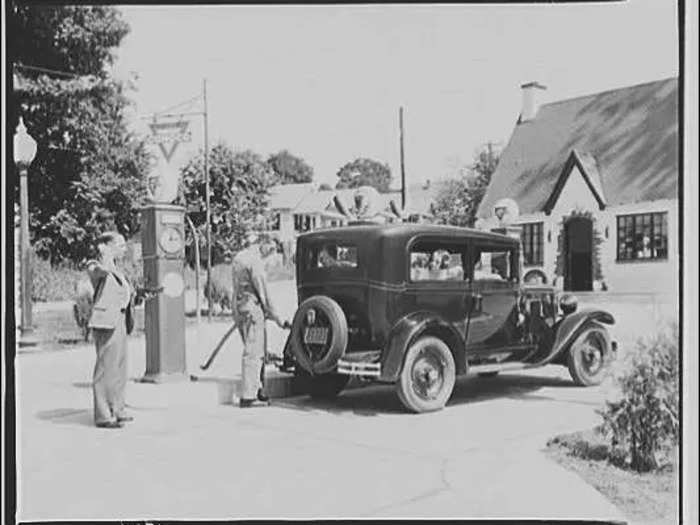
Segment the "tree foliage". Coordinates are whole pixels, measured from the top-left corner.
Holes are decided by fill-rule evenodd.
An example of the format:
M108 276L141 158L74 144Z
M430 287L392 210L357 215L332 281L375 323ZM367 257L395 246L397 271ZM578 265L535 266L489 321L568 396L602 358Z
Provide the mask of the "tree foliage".
M306 163L303 159L292 154L286 149L272 155L267 159L267 163L275 175L274 184L282 184L305 183L313 181L313 168Z
M336 185L336 189L352 188L356 188L367 185L375 188L380 192L385 193L389 191L392 178L390 167L385 163L383 164L375 160L366 158L358 158L341 167L337 173L338 181Z
M498 155L490 148L485 148L476 152L472 164L460 169L457 177L439 181L433 204L433 213L437 223L473 227L476 217L476 213L480 203L484 196L492 175L498 165Z
M209 151L211 229L212 243L212 264L217 264L225 259L226 255L242 248L247 233L252 230L260 230L264 229L267 218L268 187L273 184L275 176L270 167L259 155L249 150L243 151L234 151L224 143L219 143ZM204 256L206 219L205 194L205 181L203 177L203 153L199 152L182 170L181 189L182 198L192 220L199 233L202 257ZM193 241L188 231L188 245L192 246ZM188 251L188 258L194 256Z
M8 121L13 128L22 116L29 134L37 141L37 155L29 170L30 230L37 252L55 263L64 260L78 261L88 255L95 235L107 229L117 229L129 238L138 228L137 211L145 191L144 175L150 161L145 145L128 130L124 112L130 104L127 94L132 86L110 77L108 71L114 60L114 51L130 29L117 9L105 6L85 6L37 5L14 5L8 25L8 45L15 68L16 81ZM32 68L45 68L56 72L39 71ZM16 195L19 182L15 176L14 183Z

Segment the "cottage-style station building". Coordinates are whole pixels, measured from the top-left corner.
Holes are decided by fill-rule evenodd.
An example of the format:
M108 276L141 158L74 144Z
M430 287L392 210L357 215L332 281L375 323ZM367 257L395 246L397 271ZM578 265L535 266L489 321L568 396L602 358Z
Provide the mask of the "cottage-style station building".
M478 215L486 225L493 220L494 206L502 198L514 199L520 214L512 221L521 227L526 279L553 283L567 290L609 290L613 292L677 292L678 274L678 80L672 78L556 102L537 105L545 87L535 82L522 85L523 104L520 116L478 210Z

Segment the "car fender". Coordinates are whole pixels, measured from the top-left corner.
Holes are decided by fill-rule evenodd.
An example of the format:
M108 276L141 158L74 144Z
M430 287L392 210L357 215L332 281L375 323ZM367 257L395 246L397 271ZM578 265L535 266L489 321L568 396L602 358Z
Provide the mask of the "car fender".
M447 321L438 314L427 311L418 311L401 318L394 326L389 335L388 341L382 353L380 381L393 382L397 380L402 368L406 352L415 339L426 331L438 336L437 332L441 333L441 338L445 339L454 356L457 374L466 373L466 360L464 352L464 340L457 330Z
M603 310L588 308L573 313L564 318L560 323L555 335L555 339L551 353L552 359L560 357L569 347L579 334L584 325L588 322L593 321L599 324L606 324L610 325L614 324L614 317L610 313Z

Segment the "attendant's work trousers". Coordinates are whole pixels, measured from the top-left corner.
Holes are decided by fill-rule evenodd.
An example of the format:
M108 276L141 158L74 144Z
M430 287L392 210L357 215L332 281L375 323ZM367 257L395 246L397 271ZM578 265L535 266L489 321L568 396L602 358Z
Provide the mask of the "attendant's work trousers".
M239 305L237 319L240 336L244 344L242 359L242 387L241 398L246 399L255 399L259 390L262 386L262 373L264 362L266 340L265 319L264 312L258 303L253 301L247 301L243 304Z
M125 392L127 380L127 336L125 319L123 314L115 329L93 329L93 333L96 347L96 360L93 378L94 417L96 424L108 422L125 415Z

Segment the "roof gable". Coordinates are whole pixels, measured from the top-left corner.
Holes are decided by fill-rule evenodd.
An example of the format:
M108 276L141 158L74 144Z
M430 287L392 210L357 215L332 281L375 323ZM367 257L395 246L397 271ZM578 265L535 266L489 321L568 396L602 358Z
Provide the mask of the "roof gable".
M478 217L488 217L495 202L502 197L512 198L518 203L521 213L541 212L548 202L573 151L579 152L579 162L592 185L600 184L600 193L608 205L678 198L678 80L673 78L543 105L533 120L517 124L505 149L478 211Z
M573 149L555 185L553 190L543 208L546 214L550 214L563 190L574 168L577 168L597 202L600 209L603 210L606 204L601 182L595 159L592 155L586 153L582 154Z

